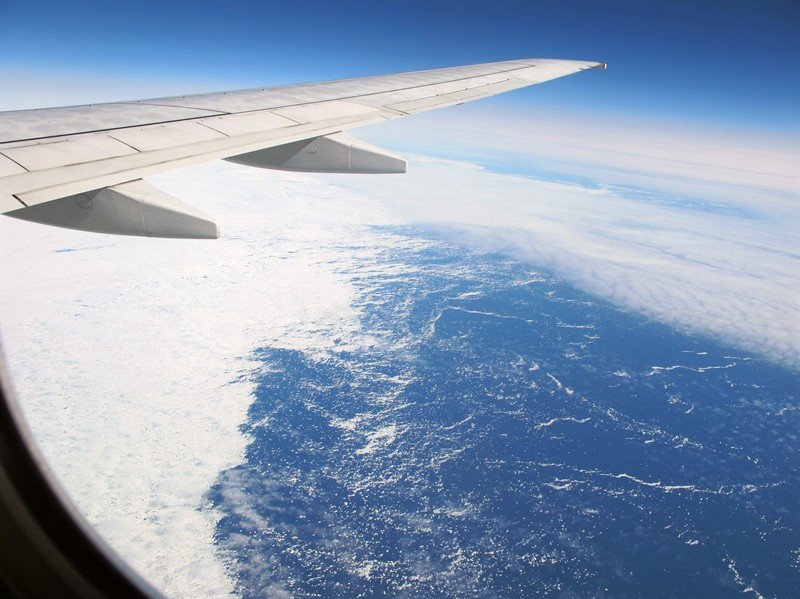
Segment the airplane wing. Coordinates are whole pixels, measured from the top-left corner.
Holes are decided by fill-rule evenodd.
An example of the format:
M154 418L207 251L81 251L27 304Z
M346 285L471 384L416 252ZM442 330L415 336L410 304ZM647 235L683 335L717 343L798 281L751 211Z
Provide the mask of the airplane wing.
M600 62L544 59L528 59L307 84L114 103L0 113L0 210L9 216L52 225L97 232L155 237L217 238L220 230L211 217L147 183L142 177L204 161L221 158L255 167L312 172L401 173L407 169L405 160L347 135L344 130L475 100L604 65Z

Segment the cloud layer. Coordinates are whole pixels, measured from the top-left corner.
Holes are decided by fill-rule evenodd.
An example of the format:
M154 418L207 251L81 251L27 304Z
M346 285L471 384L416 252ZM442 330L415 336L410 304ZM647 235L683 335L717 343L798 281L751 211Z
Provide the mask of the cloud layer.
M407 221L418 223L456 242L503 252L548 268L590 292L679 328L712 336L786 364L797 366L800 349L800 220L796 147L758 138L732 140L722 134L674 132L671 138L656 128L638 131L629 126L611 134L609 129L564 123L564 136L555 138L558 124L541 123L537 130L523 120L515 131L507 123L490 136L494 124L481 119L477 125L462 129L460 151L488 164L508 163L527 175L492 172L471 162L412 157L408 175L390 181L335 178L337 183L382 200ZM435 149L456 125L437 121L438 127L421 139ZM397 132L384 128L368 137L390 143ZM544 153L549 153L546 180L540 175ZM414 130L402 133L396 145L414 137ZM506 148L499 160L495 149Z
M758 211L796 208L800 184L800 153L796 132L786 132L720 129L706 124L646 120L588 113L557 114L522 110L498 110L498 106L478 104L440 113L435 112L364 130L365 136L376 141L411 148L414 152L460 159L485 165L500 172L522 172L532 175L548 174L548 179L578 176L586 182L608 186L631 187L679 195L683 199L693 198L741 206L754 206Z
M307 177L251 170L221 162L175 172L152 179L159 187L222 219L223 237L216 241L163 240L119 237L69 231L6 218L0 219L2 290L0 309L4 349L27 418L47 460L74 501L109 543L149 580L172 597L214 597L232 594L234 586L217 555L212 533L218 517L203 498L220 471L240 463L247 440L241 433L260 364L249 357L254 349L265 346L294 349L314 354L351 338L360 325L348 269L387 242L363 224L392 223L381 206Z

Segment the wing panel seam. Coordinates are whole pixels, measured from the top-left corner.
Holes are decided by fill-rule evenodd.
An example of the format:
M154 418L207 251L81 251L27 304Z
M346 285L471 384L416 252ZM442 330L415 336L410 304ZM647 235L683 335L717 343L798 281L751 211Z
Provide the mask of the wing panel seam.
M228 138L232 137L232 136L209 125L208 124L201 121L197 121L197 125L198 124L210 130L220 134Z
M111 134L108 134L108 137L117 141L129 147L135 151L140 153L143 151L138 148L127 142L123 141L123 140L118 138Z
M210 116L227 115L233 113L207 108L202 108L191 106L187 106L167 104L162 104L150 102L132 102L129 101L125 102L117 102L116 104L132 105L137 106L157 106L161 107L185 109L201 111L213 113L204 116ZM192 119L197 117L188 117Z
M32 172L31 170L27 168L23 165L18 162L4 153L0 152L4 158L5 158L17 165L21 168L25 170L27 172Z

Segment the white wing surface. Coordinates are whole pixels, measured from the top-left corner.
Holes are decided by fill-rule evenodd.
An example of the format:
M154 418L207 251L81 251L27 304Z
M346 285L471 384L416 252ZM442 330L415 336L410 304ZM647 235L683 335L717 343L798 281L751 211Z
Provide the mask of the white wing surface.
M220 230L210 217L148 184L142 177L192 164L221 158L256 167L313 172L405 173L405 160L342 133L351 128L479 99L596 67L605 67L604 63L572 60L530 59L289 86L103 104L0 113L0 207L6 215L53 225L98 232L157 237L217 238Z

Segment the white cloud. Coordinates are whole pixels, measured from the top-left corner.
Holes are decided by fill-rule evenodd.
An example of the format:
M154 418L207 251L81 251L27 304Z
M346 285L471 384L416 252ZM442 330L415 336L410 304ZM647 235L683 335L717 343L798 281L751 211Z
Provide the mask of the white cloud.
M2 291L0 306L4 347L25 414L49 462L76 504L114 548L147 578L172 597L207 597L231 594L234 586L216 553L212 535L218 515L202 499L221 471L241 463L247 439L238 431L250 404L259 363L249 357L255 348L266 346L295 348L312 353L330 350L334 342L358 343L358 316L348 270L390 242L362 225L393 223L379 205L306 177L250 170L221 162L154 177L154 184L220 218L224 236L218 241L162 240L105 236L47 227L7 218L0 219Z
M585 290L679 328L712 336L786 364L798 365L800 346L800 221L797 148L781 141L674 130L670 138L658 127L593 126L587 122L560 124L502 121L474 117L473 122L437 120L425 136L420 132L427 121L420 119L408 130L388 125L368 133L370 140L401 146L411 139L447 151L440 143L454 135L460 154L491 162L501 148L503 160L538 171L546 154L550 176L564 180L577 176L592 183L586 186L486 171L470 162L413 157L407 176L386 181L335 177L333 181L386 202L406 221L417 223L454 241L501 252L547 267ZM555 134L563 126L564 138Z

